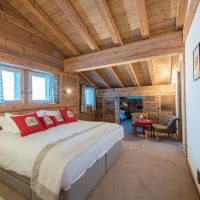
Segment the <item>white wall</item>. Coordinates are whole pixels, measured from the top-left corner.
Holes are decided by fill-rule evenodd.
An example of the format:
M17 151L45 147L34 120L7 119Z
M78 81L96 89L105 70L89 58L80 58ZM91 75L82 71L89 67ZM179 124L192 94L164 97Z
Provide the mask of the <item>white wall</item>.
M192 169L195 178L196 180L197 174L197 169L199 169L200 171L200 79L193 81L193 51L197 45L200 41L200 3L199 5L189 32L185 45L185 61L186 89L186 107L187 129L187 134L188 156L188 160ZM196 184L199 186L199 192L200 190L200 185ZM197 179L196 182L197 184Z

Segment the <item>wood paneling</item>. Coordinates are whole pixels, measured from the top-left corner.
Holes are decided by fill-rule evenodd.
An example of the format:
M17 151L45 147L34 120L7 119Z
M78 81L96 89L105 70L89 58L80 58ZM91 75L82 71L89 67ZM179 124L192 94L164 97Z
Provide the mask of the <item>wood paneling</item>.
M122 96L120 97L133 96L155 96L176 95L176 85L174 84L170 84L168 85L147 86L144 86L139 88L137 87L120 88L106 89L101 89L97 90L97 95L100 97L117 97Z
M104 110L105 106L105 101L104 97L97 97L96 100L96 105L95 120L98 121L105 121L105 114Z
M176 115L175 108L176 85L164 85L162 86L150 86L135 88L127 88L105 89L101 89L97 90L97 98L99 102L99 107L97 116L98 120L106 121L110 121L115 120L113 121L117 122L119 118L119 104L117 109L116 105L117 107L117 102L116 100L120 97L136 96L140 96L144 97L143 100L143 112L145 112L149 113L149 117L154 123L158 123L162 121L167 115ZM107 110L105 109L106 105L108 106Z
M148 19L150 32L151 37L157 35L168 32L173 32L175 29L176 24L177 6L177 0L148 0L147 2L146 0L147 12Z
M74 58L66 59L64 62L64 68L65 72L72 71L82 71L91 69L108 67L110 66L129 63L138 62L164 56L171 55L175 55L180 53L184 51L182 32L175 32L177 33L172 33L165 35L149 39L122 46L116 47L103 51L81 56Z
M82 120L91 121L95 121L95 111L93 111L91 107L87 107L86 110L86 112L81 112L80 108L79 111L79 119ZM83 78L79 77L79 88L80 86L79 90L80 98L81 100L81 85L87 85L92 86L91 82ZM81 103L79 100L79 106L82 106L80 105ZM78 74L82 76L82 72L81 74Z
M161 85L162 84L167 84L165 83L170 84L171 82L171 77L172 61L172 57L165 57L161 58L155 59L154 58L153 63L155 75L155 79L157 84Z
M54 22L45 12L36 1L32 0L21 0L21 1L27 8L28 9L43 23L45 24L45 25L54 36L67 47L69 51L71 51L74 56L75 54L75 56L80 54L78 50L71 42L63 32L59 28Z
M69 107L73 110L77 117L79 116L79 109L78 86L78 77L77 73L72 73L74 74L62 74L61 77L61 86L60 90L61 96L60 104L28 104L28 101L25 101L25 103L12 105L12 104L0 106L0 113L1 115L6 112L19 114L32 112L35 111L43 109L51 110L55 110L62 107ZM29 88L25 93L23 99L27 99L29 92ZM66 94L65 90L70 88L72 90L71 94ZM27 74L26 75L25 80L28 81ZM26 81L25 86L29 85Z
M149 115L149 119L153 121L155 123L159 123L159 97L157 96L144 96L143 103L143 111L144 113L148 113Z
M136 8L138 9L136 9L138 20L140 26L140 30L141 32L142 38L149 38L150 36L149 26L147 14L147 9L145 0L135 0Z
M190 0L189 3L188 7L185 21L183 31L183 40L185 41L187 37L189 31L194 17L197 9L200 2L199 0Z
M188 0L178 0L177 10L176 23L176 30L180 30L182 29L184 24L187 11L188 4Z

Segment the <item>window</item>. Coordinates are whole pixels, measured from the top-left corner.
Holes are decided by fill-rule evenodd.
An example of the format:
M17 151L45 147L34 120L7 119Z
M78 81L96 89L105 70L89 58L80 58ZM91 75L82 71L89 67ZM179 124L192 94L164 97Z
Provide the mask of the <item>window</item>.
M48 103L53 104L58 104L60 100L60 80L59 76L51 74L42 74L30 72L31 96L30 102Z
M86 87L85 90L85 94L86 106L90 106L94 105L94 91L92 87Z
M49 75L45 75L41 74L31 73L31 100L34 101L39 101L48 102L49 100L49 80L50 76Z
M0 69L0 70L2 78L2 86L3 100L5 103L8 102L17 101L21 101L21 93L22 95L21 86L21 72L19 70L15 70L7 68L4 68Z

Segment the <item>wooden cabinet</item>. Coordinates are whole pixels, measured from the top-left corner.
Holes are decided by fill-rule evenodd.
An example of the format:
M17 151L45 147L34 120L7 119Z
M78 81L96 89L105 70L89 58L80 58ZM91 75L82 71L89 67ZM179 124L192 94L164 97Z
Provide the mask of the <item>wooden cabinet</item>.
M116 112L120 111L119 110L116 105L116 98L112 97L105 97L107 98L101 97L97 97L96 102L96 109L95 120L97 121L114 122L115 122L116 116L119 116L115 114L117 113Z
M104 116L104 106L105 102L104 101L104 97L97 97L96 100L96 108L95 117L95 121L105 121Z

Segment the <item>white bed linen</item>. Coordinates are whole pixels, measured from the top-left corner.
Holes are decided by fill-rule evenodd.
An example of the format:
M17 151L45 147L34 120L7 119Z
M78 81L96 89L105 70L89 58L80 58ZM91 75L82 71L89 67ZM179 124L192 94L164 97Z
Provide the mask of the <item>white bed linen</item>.
M8 170L10 170L30 178L32 173L32 169L34 164L35 159L42 149L48 144L56 141L67 136L73 132L81 131L94 126L100 122L79 121L77 122L71 123L52 128L51 129L34 134L24 137L10 133L6 133L0 134L0 166ZM77 157L74 158L66 167L61 186L61 189L68 190L74 182L75 182L100 158L116 143L124 137L123 127L117 129L98 142L86 151L82 153ZM110 123L110 126L118 126L120 125Z

